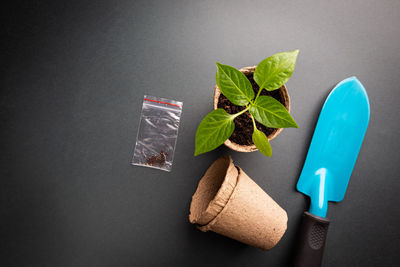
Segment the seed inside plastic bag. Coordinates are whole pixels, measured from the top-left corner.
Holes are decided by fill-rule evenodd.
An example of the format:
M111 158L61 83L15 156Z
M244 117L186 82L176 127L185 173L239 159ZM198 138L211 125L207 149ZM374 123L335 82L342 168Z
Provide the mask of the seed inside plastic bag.
M134 165L150 167L167 171L171 171L172 167L174 153L178 132L183 102L163 98L148 96L144 96L141 115L133 158L131 163Z

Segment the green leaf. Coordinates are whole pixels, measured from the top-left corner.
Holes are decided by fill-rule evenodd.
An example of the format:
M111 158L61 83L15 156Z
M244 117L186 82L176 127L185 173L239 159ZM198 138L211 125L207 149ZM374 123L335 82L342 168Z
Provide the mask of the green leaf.
M217 62L216 64L218 68L216 75L216 82L222 93L225 96L235 105L244 106L248 104L254 97L254 92L252 86L250 82L244 74L238 70L230 66L221 64Z
M288 127L298 128L298 126L285 107L278 101L272 97L268 96L260 96L255 100L254 104L251 104L249 111L254 117L258 121L264 125L271 128L290 128Z
M225 142L232 134L235 128L233 120L235 117L235 115L231 115L227 113L224 109L216 109L211 112L203 119L199 125L196 133L195 142L195 156L212 150L216 148Z
M278 53L267 58L259 63L254 73L254 79L261 89L264 88L269 91L275 90L279 88L288 81L290 77L294 70L296 61L299 51L300 50L296 50L291 52L284 52Z
M266 135L261 131L260 131L256 128L254 128L254 131L252 137L253 142L258 149L261 153L268 157L271 157L272 153L272 150L270 144Z

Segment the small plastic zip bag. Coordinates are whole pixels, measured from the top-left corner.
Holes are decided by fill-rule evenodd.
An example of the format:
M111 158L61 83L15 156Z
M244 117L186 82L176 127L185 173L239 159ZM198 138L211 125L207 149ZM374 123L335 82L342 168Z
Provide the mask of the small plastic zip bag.
M175 147L177 139L183 104L183 102L162 98L144 95L139 127L137 135L133 158L131 163L134 165L150 167L167 171L171 171L172 167Z

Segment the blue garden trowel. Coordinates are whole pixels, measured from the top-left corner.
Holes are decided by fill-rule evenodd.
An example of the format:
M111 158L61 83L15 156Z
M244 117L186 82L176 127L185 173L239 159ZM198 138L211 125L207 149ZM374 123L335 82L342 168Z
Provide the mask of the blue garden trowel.
M329 220L325 218L327 213L328 201L339 202L343 200L352 171L354 166L368 125L370 114L370 108L367 94L363 86L356 77L350 77L340 82L331 92L325 102L320 114L308 152L297 186L297 190L310 197L311 201L309 212L304 212L298 245L294 261L294 266L305 266L309 267L321 265L326 236L329 224Z

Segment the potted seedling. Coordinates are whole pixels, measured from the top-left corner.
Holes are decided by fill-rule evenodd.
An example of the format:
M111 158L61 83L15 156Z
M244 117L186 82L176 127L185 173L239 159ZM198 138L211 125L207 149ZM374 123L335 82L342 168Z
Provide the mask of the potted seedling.
M200 123L197 130L195 140L195 156L212 150L223 144L236 151L247 152L258 150L269 158L273 153L269 142L281 132L283 128L299 128L290 114L290 99L285 84L293 73L299 50L278 53L261 61L256 67L248 67L238 70L233 67L217 63L216 84L214 98L214 109Z

